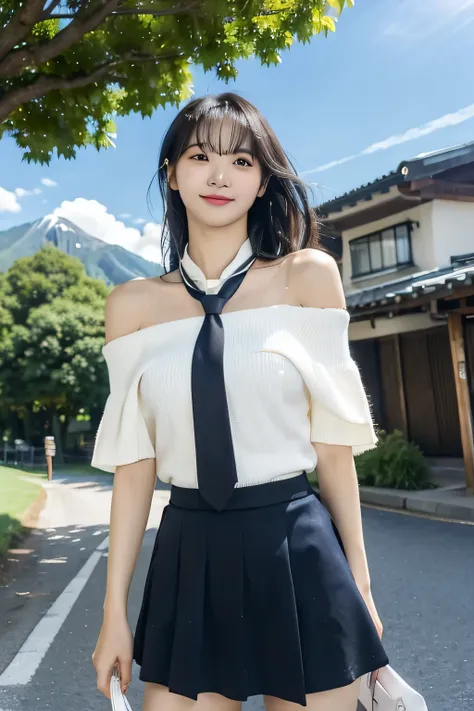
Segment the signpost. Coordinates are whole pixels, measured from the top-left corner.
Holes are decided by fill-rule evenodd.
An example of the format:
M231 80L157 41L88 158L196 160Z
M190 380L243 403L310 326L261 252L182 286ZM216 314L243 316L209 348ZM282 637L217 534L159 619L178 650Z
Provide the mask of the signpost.
M44 440L45 452L47 463L48 477L48 481L52 481L52 458L56 452L56 447L55 443L54 436L45 436Z

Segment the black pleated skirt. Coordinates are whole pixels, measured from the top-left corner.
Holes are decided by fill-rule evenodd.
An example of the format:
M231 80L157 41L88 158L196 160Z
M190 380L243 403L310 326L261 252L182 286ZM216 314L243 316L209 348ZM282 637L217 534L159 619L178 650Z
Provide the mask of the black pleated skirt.
M139 679L164 685L174 692L195 700L200 692L215 692L231 699L244 701L250 696L262 694L273 696L305 706L307 694L348 685L363 675L388 664L389 660L366 605L358 589L346 559L341 538L329 514L303 473L293 478L234 490L229 506L221 513L211 509L196 490L173 487L156 536L134 638L133 658L141 666Z

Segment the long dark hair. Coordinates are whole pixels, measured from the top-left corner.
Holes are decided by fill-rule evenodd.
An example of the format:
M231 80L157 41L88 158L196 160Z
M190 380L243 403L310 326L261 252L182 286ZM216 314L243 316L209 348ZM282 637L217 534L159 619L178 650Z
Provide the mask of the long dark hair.
M249 136L253 155L258 159L262 169L262 184L268 182L264 195L257 198L248 213L248 236L258 259L270 261L303 248L318 246L317 218L314 209L310 207L306 183L297 176L295 169L267 121L258 109L247 100L232 92L193 99L179 112L169 127L162 141L157 172L157 177L163 205L163 218L161 244L163 261L169 252L169 271L176 269L189 238L186 210L178 191L172 190L168 186L166 158L171 170L186 149L194 130L196 131L196 141L202 150L204 145L221 154L221 147L212 145L213 128L227 118L232 119L232 130L226 152L233 153L241 146L245 138Z

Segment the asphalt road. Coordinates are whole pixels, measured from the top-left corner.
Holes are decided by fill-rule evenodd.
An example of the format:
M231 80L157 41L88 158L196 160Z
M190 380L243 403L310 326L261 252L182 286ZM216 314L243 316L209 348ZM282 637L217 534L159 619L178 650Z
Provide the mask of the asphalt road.
M112 479L106 475L92 478L72 477L58 479L48 486L48 503L41 516L38 529L24 541L20 549L12 552L7 575L0 585L0 711L97 711L110 708L110 703L96 688L96 679L91 657L100 628L107 562L107 541ZM474 588L474 526L422 518L362 506L363 526L375 602L384 626L384 642L392 667L411 685L424 695L430 711L471 711L474 707L474 635L473 612ZM149 522L130 591L129 616L132 630L138 615L142 590L156 530L169 492L156 490ZM133 711L141 709L142 685L138 678L138 667L134 666L128 697ZM262 699L255 696L244 705L244 711L262 711Z

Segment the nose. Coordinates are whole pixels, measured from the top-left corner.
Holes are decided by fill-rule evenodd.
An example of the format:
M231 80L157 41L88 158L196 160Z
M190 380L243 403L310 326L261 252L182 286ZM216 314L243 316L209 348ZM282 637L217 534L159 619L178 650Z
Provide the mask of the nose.
M215 163L211 168L210 173L208 180L208 184L209 186L213 185L217 187L229 187L230 183L230 179L226 173L226 169L224 165Z

